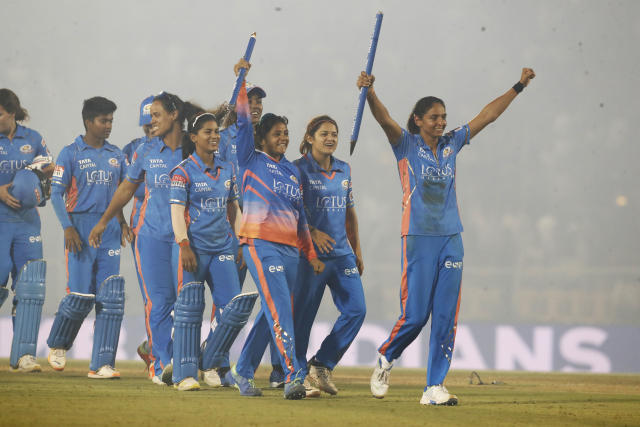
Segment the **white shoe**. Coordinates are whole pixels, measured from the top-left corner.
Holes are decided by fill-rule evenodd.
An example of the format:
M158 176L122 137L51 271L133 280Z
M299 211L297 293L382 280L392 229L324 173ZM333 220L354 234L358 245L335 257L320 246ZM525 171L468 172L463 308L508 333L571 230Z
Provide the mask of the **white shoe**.
M18 360L17 368L13 369L13 371L26 372L26 373L33 372L41 372L42 370L41 366L37 362L33 355L25 354Z
M441 384L428 387L426 392L424 392L420 401L420 404L425 405L438 405L453 406L457 405L458 401L457 395L450 394L444 385Z
M321 394L321 390L313 386L308 379L305 379L304 383L305 391L305 397L308 398L316 397L320 397Z
M323 366L310 365L309 370L308 376L315 382L320 390L332 395L337 395L338 390L332 380L331 370L327 367Z
M55 349L51 348L47 359L49 364L53 369L57 371L61 371L65 369L66 363L66 350L62 349Z
M221 387L222 383L219 375L216 369L209 369L211 370L202 371L201 378L208 386L215 387Z
M160 386L164 386L166 385L158 375L151 377L151 381L155 384Z
M174 384L174 388L178 390L179 391L192 391L199 390L200 386L197 380L192 377L188 377L184 379L178 384Z
M171 363L167 365L166 365L163 370L161 376L162 381L166 384L169 385L173 385L172 376L172 365Z
M370 384L372 395L376 398L384 398L389 388L389 378L391 369L394 365L390 362L388 362L385 356L379 353L374 371L371 377Z
M108 365L104 365L96 371L90 371L88 374L88 378L97 379L119 379L121 374L112 367Z

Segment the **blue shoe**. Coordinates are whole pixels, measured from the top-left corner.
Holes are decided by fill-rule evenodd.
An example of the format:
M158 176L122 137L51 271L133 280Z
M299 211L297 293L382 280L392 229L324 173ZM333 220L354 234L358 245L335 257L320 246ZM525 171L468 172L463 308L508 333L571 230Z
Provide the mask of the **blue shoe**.
M262 396L262 391L256 387L253 379L249 379L241 376L236 372L236 368L235 366L229 371L235 383L235 386L239 389L241 396L252 396L250 397L258 396ZM304 393L304 386L303 391Z
M216 368L216 370L220 379L220 386L225 387L231 387L235 385L232 375L230 375L230 369L229 367L226 367L222 368Z
M284 385L284 395L285 399L292 400L298 400L303 399L306 395L306 389L301 378L297 378L292 381Z
M283 388L285 385L285 374L280 366L273 366L273 369L270 375L269 379L271 388Z

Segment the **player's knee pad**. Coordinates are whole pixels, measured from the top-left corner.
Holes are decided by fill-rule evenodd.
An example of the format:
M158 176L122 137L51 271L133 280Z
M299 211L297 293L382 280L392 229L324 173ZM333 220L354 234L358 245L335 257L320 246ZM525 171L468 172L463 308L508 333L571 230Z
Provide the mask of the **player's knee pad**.
M95 300L95 295L89 294L70 293L63 298L60 304L57 312L48 338L47 343L50 348L63 349L68 350L72 345L85 318L93 307Z
M117 275L113 275L106 278L97 290L95 299L96 309L96 317L94 329L93 348L90 369L95 371L106 365L115 366L115 360L119 339L121 325L124 313L124 277Z
M15 286L16 301L13 338L10 356L10 365L17 368L18 361L23 355L28 354L35 356L42 309L45 298L45 287L46 263L43 259L29 261L23 266Z
M7 298L9 294L9 290L5 287L4 286L0 286L0 306L1 308L4 302Z
M203 312L205 307L204 290L204 284L201 282L190 282L183 286L178 296L174 305L174 329L173 352L173 379L174 383L178 383L188 377L196 377L198 370L198 360L201 328Z
M233 298L225 307L218 319L214 319L212 326L213 332L204 344L201 356L201 369L206 370L220 366L226 359L228 352L240 331L247 322L258 297L258 292L240 294Z

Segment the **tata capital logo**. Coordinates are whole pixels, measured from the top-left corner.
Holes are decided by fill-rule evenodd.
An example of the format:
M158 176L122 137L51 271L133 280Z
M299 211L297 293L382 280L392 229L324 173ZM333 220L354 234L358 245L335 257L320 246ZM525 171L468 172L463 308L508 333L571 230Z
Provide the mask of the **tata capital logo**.
M33 151L33 149L31 145L29 144L25 144L20 147L20 151L25 154L32 153Z
M272 265L268 267L268 271L272 273L279 272L284 272L284 268L282 265L274 266L276 265Z

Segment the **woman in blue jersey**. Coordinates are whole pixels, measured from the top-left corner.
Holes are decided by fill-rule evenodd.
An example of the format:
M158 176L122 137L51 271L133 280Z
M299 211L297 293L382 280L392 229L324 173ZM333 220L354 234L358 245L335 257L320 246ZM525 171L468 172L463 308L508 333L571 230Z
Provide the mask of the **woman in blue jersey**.
M24 372L38 372L42 370L35 358L37 341L42 305L44 301L44 276L38 289L31 289L33 296L27 299L23 298L24 291L29 290L25 282L20 280L23 268L29 261L41 259L43 255L40 218L35 206L22 206L19 199L12 194L12 185L17 173L23 169L39 167L46 176L50 177L54 167L49 151L42 136L36 131L18 124L28 119L27 111L22 107L16 93L3 87L0 91L0 234L2 238L0 244L0 306L8 297L9 291L7 287L9 276L13 277L11 289L15 291L14 306L15 314L13 326L14 334L11 351L10 362L12 369ZM32 309L24 311L29 305L33 305ZM44 204L45 199L37 201Z
M175 270L178 301L185 286L200 287L205 280L211 291L217 319L230 300L241 292L235 260L236 254L233 230L239 217L238 192L234 167L231 163L222 161L215 156L220 140L217 117L210 112L201 112L188 121L188 132L184 138L182 147L184 160L171 171L171 215L176 244L173 250L173 262ZM185 335L185 346L174 345L174 364L173 379L179 390L191 390L200 388L196 378L199 365L190 362L178 367L180 360L185 360L185 355L197 354L200 346L199 340L190 340L188 328L175 328L174 343L179 341L178 333ZM188 306L183 309L194 313L200 309L199 322L189 323L199 339L204 303L202 289L194 289L190 291L197 298L188 300ZM224 376L229 369L227 355L225 366L202 366L205 372L217 367L219 376ZM207 343L211 340L214 331L210 331ZM182 310L177 302L174 312Z
M89 243L96 248L100 244L102 235L110 219L129 202L140 184L144 182L146 186L146 193L136 228L135 248L137 257L137 270L142 281L145 294L146 328L152 363L149 370L149 376L156 385L172 384L172 357L173 353L171 331L173 324L171 313L176 297L172 264L172 249L175 241L171 224L169 199L170 187L170 171L182 161L182 153L183 125L185 118L194 107L188 103L184 103L178 96L164 92L155 97L151 105L151 121L152 139L138 147L134 154L124 181L119 186L102 218L92 230L89 237Z
M318 259L312 244L304 212L299 170L284 157L289 141L286 118L272 114L264 114L257 128L255 145L249 111L246 90L243 83L238 100L238 133L237 154L239 166L244 170L242 182L244 204L241 229L238 233L243 250L244 257L262 299L261 310L248 336L237 364L231 369L231 374L242 395L257 396L262 394L252 381L264 350L258 354L250 348L266 348L270 334L278 349L285 378L284 396L288 399L300 399L305 397L304 377L300 375L301 369L296 359L291 293L296 278L299 249L304 252L315 272L320 273L325 266ZM262 340L261 345L254 345L253 340ZM240 65L248 68L248 64L241 61Z
M350 165L332 156L338 145L338 125L331 117L324 115L316 117L309 122L299 150L303 156L294 162L301 174L305 210L316 252L325 265L324 273L315 275L309 263L305 259L300 260L297 282L294 292L296 351L303 370L307 369L306 356L310 331L327 285L340 314L330 333L323 341L317 353L309 360L308 377L311 386L334 396L338 391L331 378L332 371L344 354L362 326L366 312L364 293L360 277L364 268L360 246L357 219L352 192ZM318 396L318 392L307 386L307 396Z
M409 117L406 131L400 127L377 96L373 86L375 77L362 72L357 81L357 87L368 87L367 100L373 115L385 132L396 158L403 192L402 234L402 247L401 314L390 335L378 350L378 358L370 383L373 396L382 399L388 390L389 377L393 362L419 334L431 315L432 319L428 358L427 381L420 403L424 405L456 405L459 400L442 385L450 366L453 352L459 306L463 262L462 227L457 206L455 186L456 157L461 148L486 126L497 119L536 75L531 68L523 68L520 79L513 87L490 103L469 123L445 134L446 112L444 101L435 97L425 97L418 101Z

